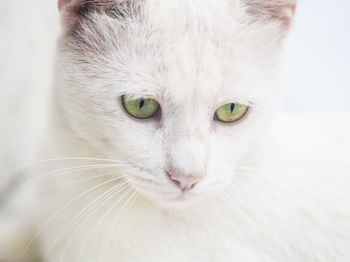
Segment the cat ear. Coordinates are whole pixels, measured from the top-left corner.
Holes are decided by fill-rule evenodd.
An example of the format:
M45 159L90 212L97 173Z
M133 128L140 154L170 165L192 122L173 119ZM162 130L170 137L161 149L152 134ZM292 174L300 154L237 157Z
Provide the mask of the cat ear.
M58 8L60 12L62 19L63 26L66 28L71 28L75 26L79 20L79 10L84 4L84 2L88 2L89 1L79 0L59 0L58 3Z
M75 0L59 0L58 3L58 7L59 11L62 11L64 7L68 5L69 4Z
M262 19L276 20L281 22L281 25L287 30L290 26L295 12L296 6L296 0L245 0L248 8L248 12L255 17Z
M123 17L127 12L131 10L131 5L138 1L130 0L58 0L58 8L61 14L63 25L66 29L71 30L84 18L88 17L88 13L95 11L101 13L105 13L115 17Z

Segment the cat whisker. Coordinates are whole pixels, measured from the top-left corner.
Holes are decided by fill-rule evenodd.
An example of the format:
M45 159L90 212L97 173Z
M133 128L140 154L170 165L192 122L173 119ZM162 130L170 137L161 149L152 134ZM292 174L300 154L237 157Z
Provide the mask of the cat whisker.
M38 230L29 242L28 246L25 248L23 253L22 258L26 255L29 249L32 245L35 240L44 229L65 209L71 205L75 202L94 190L95 190L109 183L117 181L120 178L113 178L113 179L106 181L88 189L77 196L57 210Z
M61 255L59 261L62 262L68 250L71 243L76 235L79 231L82 226L83 225L84 225L87 220L88 219L84 219L80 224L74 231L71 235L67 243L66 244L64 249ZM120 202L122 198L123 199L126 194L125 192L120 198L119 200ZM95 211L90 214L90 215L97 211L102 205L100 205ZM125 187L123 187L119 189L118 192L119 193ZM131 189L130 189L126 192L130 192ZM115 196L117 193L116 193L112 195ZM76 217L79 215L75 216Z
M87 236L86 241L80 252L78 261L81 261L81 259L87 248L90 240L91 238L105 218L111 213L113 209L115 209L120 202L121 202L124 197L122 199L122 197L117 201L102 215L94 226L88 237ZM132 192L132 190L131 190L127 193Z
M84 224L94 213L111 199L114 197L126 187L127 187L128 182L127 181L122 183L114 186L102 194L100 195L80 211L74 217L71 221L61 232L56 238L49 249L49 250L53 250L53 249L58 241L61 237L66 231L68 229L72 226L74 225L74 224L82 214L90 208L94 206L95 203L100 200L103 200L102 204L98 205L97 206L96 208L91 211L89 215L85 216L75 231L76 232L80 231L79 230ZM116 190L116 192L112 191Z
M29 163L19 166L7 171L5 171L5 174L8 174L13 173L22 169L30 167L33 167L37 165L44 164L52 162L73 160L90 161L100 161L118 163L123 163L126 161L123 161L112 159L97 158L89 157L65 157L61 158L55 158L43 160L39 160L34 162Z
M91 237L92 237L95 232L97 228L102 222L105 217L116 207L119 202L118 200L117 202L112 205L104 214L105 215L101 216L97 223L94 226L92 230L86 238L86 240L83 246L80 250L78 258L77 262L78 261L82 261L82 259L81 259L87 248Z
M111 229L109 237L109 241L107 242L113 242L113 234L114 234L116 230L115 229L117 225L117 222L121 216L121 215L130 201L133 199L134 199L135 195L137 195L137 191L134 191L132 190L127 192L128 194L132 192L133 192L131 196L125 201L123 205L120 209L116 215L113 219L113 223ZM102 261L102 254L106 252L103 252L103 247L101 250L100 257L99 261ZM105 245L104 250L106 247Z
M53 177L58 176L65 174L71 174L71 173L83 171L97 169L109 168L122 167L127 167L132 166L129 164L105 164L101 165L82 165L70 167L63 168L56 170L51 171L27 181L19 186L18 190L26 186L28 186L34 184L39 183L43 180Z
M61 187L73 185L77 183L84 182L99 178L103 177L107 177L115 174L115 172L109 172L109 173L93 176L86 178L75 180L68 183L60 184L50 187L45 188L38 190L38 192L42 192L47 191L54 189L60 188ZM122 176L118 175L119 176L115 176L115 178L119 178L121 179L126 177Z

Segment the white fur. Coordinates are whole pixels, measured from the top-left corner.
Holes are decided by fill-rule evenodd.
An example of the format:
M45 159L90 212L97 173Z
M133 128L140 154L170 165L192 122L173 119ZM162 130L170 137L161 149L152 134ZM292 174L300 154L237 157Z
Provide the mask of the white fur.
M145 13L117 20L103 14L90 14L95 24L85 23L80 37L62 34L57 57L55 85L52 95L50 116L46 136L41 139L42 159L73 156L115 159L126 165L110 168L102 168L52 176L34 188L34 223L39 231L39 243L44 262L101 261L204 261L260 261L295 261L344 262L348 260L350 235L349 183L347 158L338 155L320 154L333 147L347 153L349 144L332 143L315 151L314 146L334 132L327 132L322 122L311 132L305 123L285 117L271 128L270 123L278 106L281 36L285 32L278 21L255 21L249 18L241 4L232 0L185 0L181 1L161 0L147 0L142 8ZM125 113L120 98L124 94L152 96L160 102L162 109L162 120L136 121ZM229 125L213 121L214 112L220 106L231 101L250 105L250 111L246 118L238 123ZM206 176L192 191L184 195L167 177L164 170L170 165L185 173L200 173ZM46 167L38 168L35 177L48 171L77 165L109 163L113 162L82 160L63 160L46 163ZM129 185L109 199L108 192L127 180ZM320 130L325 132L313 141L304 139L308 131L312 136ZM87 180L87 178L103 174L110 175ZM347 137L346 129L336 135ZM118 182L109 182L113 178L123 176ZM65 186L60 186L77 180L81 182Z

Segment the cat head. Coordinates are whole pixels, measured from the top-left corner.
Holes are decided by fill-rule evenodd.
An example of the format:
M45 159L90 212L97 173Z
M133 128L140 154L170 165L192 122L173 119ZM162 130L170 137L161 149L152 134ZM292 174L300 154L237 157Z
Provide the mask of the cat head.
M279 63L282 40L290 25L295 6L294 0L180 0L59 0L59 8L62 16L63 32L59 45L57 85L57 96L60 106L60 113L69 127L70 132L87 148L92 148L96 154L124 161L132 166L120 170L134 188L158 202L166 205L181 204L219 190L234 180L238 170L244 163L242 159L251 154L277 106L279 85Z

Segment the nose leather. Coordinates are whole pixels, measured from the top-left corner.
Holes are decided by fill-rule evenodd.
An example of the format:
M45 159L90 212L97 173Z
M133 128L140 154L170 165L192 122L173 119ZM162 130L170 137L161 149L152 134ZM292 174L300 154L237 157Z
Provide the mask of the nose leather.
M203 178L203 176L197 175L189 175L179 172L168 172L170 179L183 191L188 191L194 188L196 184L198 184Z

